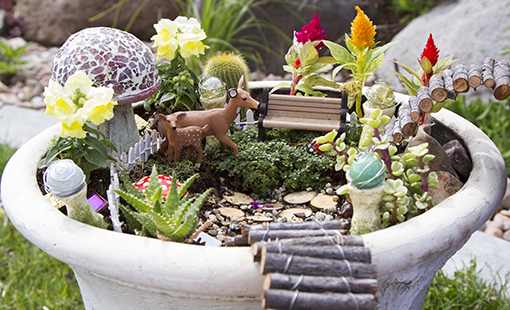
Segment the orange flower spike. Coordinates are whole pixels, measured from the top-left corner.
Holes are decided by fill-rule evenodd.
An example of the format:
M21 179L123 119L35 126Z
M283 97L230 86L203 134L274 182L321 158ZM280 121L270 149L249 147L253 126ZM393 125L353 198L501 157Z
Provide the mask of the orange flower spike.
M375 43L374 39L376 32L376 27L358 6L356 6L357 15L351 24L351 38L347 40L358 48L362 48L371 47Z

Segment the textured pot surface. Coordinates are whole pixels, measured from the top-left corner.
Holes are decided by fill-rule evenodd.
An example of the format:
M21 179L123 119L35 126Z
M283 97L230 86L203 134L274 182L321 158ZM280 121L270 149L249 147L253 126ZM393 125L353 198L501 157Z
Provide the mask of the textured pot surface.
M263 276L259 272L259 263L254 263L249 247L216 248L182 244L108 231L86 225L68 218L55 208L42 196L35 178L38 162L48 146L52 137L60 132L60 126L56 125L43 132L19 149L5 168L2 180L2 195L7 215L17 229L31 242L52 256L70 265L73 269L80 286L86 309L260 309ZM465 186L456 194L424 214L396 226L364 235L365 244L371 249L373 263L378 267L379 292L378 297L382 309L420 309L435 272L444 264L495 211L506 190L506 173L504 161L496 147L479 129L458 116L444 109L434 116L438 122L450 128L453 133L460 136L470 152L473 162L473 170ZM399 95L397 99L406 100Z

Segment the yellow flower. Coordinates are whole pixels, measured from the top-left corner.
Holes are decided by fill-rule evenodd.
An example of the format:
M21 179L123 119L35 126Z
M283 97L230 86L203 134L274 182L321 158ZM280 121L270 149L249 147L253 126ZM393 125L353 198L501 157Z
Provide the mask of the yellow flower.
M200 41L188 41L182 45L181 48L181 55L185 58L191 57L191 56L205 53L205 45Z
M78 103L74 100L76 96L77 97L81 97L89 93L93 83L92 82L84 71L77 71L68 78L64 87L65 93L69 98L73 98L73 102Z
M376 33L375 31L376 27L358 6L356 6L357 13L356 17L351 24L351 38L347 39L350 43L359 48L364 48L371 47L375 43L374 38Z
M164 57L170 61L174 59L179 52L178 50L180 47L180 53L185 59L194 55L204 54L204 51L206 47L201 41L207 37L205 33L200 27L198 20L194 18L187 18L183 16L179 16L173 21L166 19L161 19L157 24L153 25L158 33L151 38L154 42L153 47L158 47L157 56L158 60Z
M56 119L62 122L63 130L61 135L81 138L86 137L82 127L85 122L90 121L94 124L98 125L105 121L113 118L113 107L118 103L112 100L115 91L110 87L93 87L92 82L83 71L78 71L69 77L64 87L60 86L56 81L50 80L48 87L46 87L44 93L46 105L46 114L54 115Z
M62 125L61 137L65 137L69 136L70 137L83 138L87 137L82 127L84 125L78 121L75 121L69 126L63 122Z

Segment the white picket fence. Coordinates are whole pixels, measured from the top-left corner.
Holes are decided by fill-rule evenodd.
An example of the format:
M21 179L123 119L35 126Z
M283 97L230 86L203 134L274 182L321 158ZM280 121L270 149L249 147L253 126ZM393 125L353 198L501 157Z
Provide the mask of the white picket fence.
M254 121L254 114L252 110L250 109L248 109L246 113L246 121L241 122L241 118L239 113L234 121L234 124L235 128L240 129L242 125L243 126L255 126L257 123L258 122Z
M147 134L139 140L139 142L129 149L127 154L125 153L121 154L119 158L115 158L113 163L110 166L110 175L111 181L107 193L108 207L110 211L112 224L114 231L118 232L122 232L119 217L119 195L114 191L120 189L119 184L118 170L131 170L137 162L146 162L149 158L150 155L156 153L159 149L160 144L165 140L165 138L161 138L156 130L154 130L151 135Z

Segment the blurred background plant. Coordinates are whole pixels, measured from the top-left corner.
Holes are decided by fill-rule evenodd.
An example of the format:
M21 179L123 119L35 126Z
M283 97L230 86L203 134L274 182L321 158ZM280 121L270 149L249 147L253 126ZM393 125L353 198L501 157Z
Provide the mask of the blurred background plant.
M485 102L479 99L474 100L467 104L465 96L459 96L457 100L446 103L444 107L463 117L472 123L480 129L493 141L500 151L506 163L507 174L510 176L510 141L508 138L508 134L510 131L510 111L508 108L508 103L506 102L491 100Z
M29 61L23 57L27 50L29 44L24 45L20 47L14 47L10 45L8 41L4 38L0 37L0 80L4 83L8 84L10 78L16 74L18 70L28 65L29 65Z
M185 0L169 0L169 5L173 5L183 16L196 18L207 35L204 44L210 46L202 57L187 60L187 65L199 76L203 64L209 57L223 51L231 51L240 53L243 57L257 64L261 64L263 61L258 50L264 50L276 56L280 56L270 45L263 31L265 29L270 29L278 34L280 38L291 44L292 39L275 26L270 23L269 18L264 19L268 14L260 7L270 2L277 3L285 8L287 12L296 18L302 20L298 13L289 8L289 3L301 3L300 1L284 0L249 0L245 1L237 0L205 0L201 1ZM116 12L112 27L116 27L121 7L131 0L120 0L115 5L97 15L90 18L91 23L111 13ZM133 15L124 30L129 31L141 11L152 0L144 0Z

